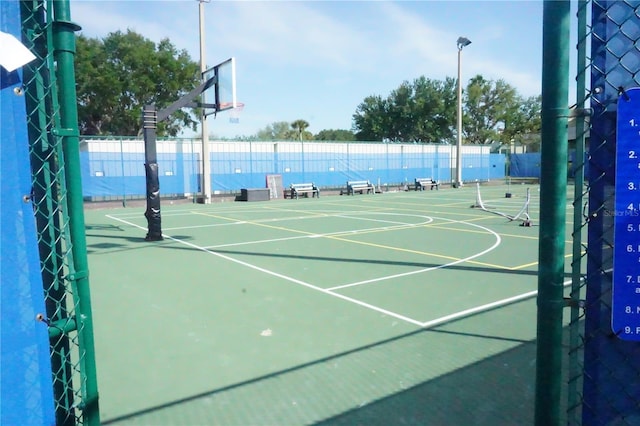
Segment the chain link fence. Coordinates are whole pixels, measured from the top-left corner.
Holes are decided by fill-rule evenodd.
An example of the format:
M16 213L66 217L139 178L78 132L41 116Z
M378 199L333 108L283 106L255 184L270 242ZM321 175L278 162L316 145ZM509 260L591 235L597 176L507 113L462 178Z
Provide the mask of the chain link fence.
M73 56L74 44L67 42L76 28L68 19L68 1L20 1L23 42L37 58L23 68L23 75L32 180L31 200L37 227L38 245L45 300L45 312L39 313L36 318L49 328L50 356L53 380L56 425L99 424L91 321L84 244L82 197L69 183L80 180L79 174L74 176L75 164L79 163L79 157L73 155L73 144L77 145L77 115L64 104L75 103L74 78L69 79L68 55ZM73 87L73 98L69 99L69 83ZM79 195L80 211L76 208Z
M414 183L414 178L425 177L444 183L450 182L455 158L455 146L428 144L390 144L379 142L309 142L287 141L208 141L211 185L214 195L238 194L242 188L265 188L266 176L280 174L286 187L293 183L312 182L322 189L345 189L346 180L368 180L384 190ZM83 194L87 201L122 200L141 198L146 190L144 163L145 147L143 140L130 137L117 136L95 137L83 136L80 144L82 168ZM191 197L202 192L202 143L200 139L173 138L156 141L160 192L163 197ZM464 146L463 151L463 180L468 182L504 180L505 162L503 154L491 154L488 146Z
M614 232L615 191L616 103L626 90L640 85L640 1L579 0L577 4L577 44L576 107L573 111L576 127L576 137L572 274L570 293L566 299L570 316L565 355L567 370L564 394L566 398L566 423L574 425L640 425L640 343L621 340L611 329ZM79 161L76 111L69 105L75 103L73 68L69 69L69 55L73 60L73 31L77 30L70 21L68 0L29 0L20 2L23 42L38 58L23 69L33 183L31 198L38 231L38 243L46 309L37 317L49 331L56 421L58 425L99 424L96 378L83 225L82 196Z
M573 111L576 123L576 159L578 172L575 177L572 276L571 292L567 300L570 311L570 323L568 340L567 425L640 425L640 343L620 339L611 329L614 232L616 144L616 107L619 97L624 95L624 91L640 85L640 1L577 1L577 42L576 107ZM580 271L586 262L586 276ZM586 242L582 239L586 231Z

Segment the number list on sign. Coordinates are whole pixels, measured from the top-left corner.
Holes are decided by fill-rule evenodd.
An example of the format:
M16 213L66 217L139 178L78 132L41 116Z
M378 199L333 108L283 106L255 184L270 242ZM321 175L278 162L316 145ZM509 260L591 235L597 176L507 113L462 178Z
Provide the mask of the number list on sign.
M616 161L614 227L614 262L612 300L612 330L620 338L626 340L640 341L640 88L634 88L625 92L618 101Z

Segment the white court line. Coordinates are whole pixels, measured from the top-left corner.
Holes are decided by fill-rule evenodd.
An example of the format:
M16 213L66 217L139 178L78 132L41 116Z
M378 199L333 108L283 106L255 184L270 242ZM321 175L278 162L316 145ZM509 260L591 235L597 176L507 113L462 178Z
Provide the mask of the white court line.
M356 217L347 215L340 214L336 214L334 217L344 218L349 219L353 219L359 221L368 221L384 223L389 223L406 226L414 224L408 224L404 222L393 221L377 219L360 217ZM425 222L418 224L413 225L415 226L421 225L431 223L432 219ZM375 214L391 214L393 213L375 212ZM411 215L399 214L405 216L415 216L417 215ZM357 212L357 214L362 214L362 212ZM416 216L418 217L424 217L426 216ZM371 229L377 229L376 227Z
M285 221L301 220L305 219L316 218L319 216L323 217L326 215L315 215L311 217L303 217L305 216L282 218L276 218L262 219L250 221L244 220L238 220L227 218L223 218L231 222L202 225L197 225L165 228L163 229L173 231L177 230L194 229L213 227L227 226L250 223L269 223ZM193 212L189 214L192 215L203 216L211 218L221 218L222 214L210 214L202 212Z
M240 260L221 254L182 240L163 234L164 237L173 241L210 254L215 256L282 279L340 299L366 308L418 326L422 328L431 328L441 324L465 317L482 311L496 308L502 306L537 295L538 291L533 291L516 296L462 311L432 320L425 322L421 322L417 320L338 293L311 284ZM138 229L145 230L146 228L116 217L105 215L110 219L127 224ZM565 286L572 282L569 280L564 283Z
M356 218L347 215L350 213L341 212L341 213L330 214L326 213L314 213L313 215L303 216L298 216L277 218L261 219L249 221L245 220L240 221L236 221L233 219L224 218L233 222L213 224L163 228L169 231L214 227L227 226L248 223L269 223L299 220L305 220L322 217L339 217L380 222L385 222L403 225L410 225L403 222L388 221L362 218ZM228 212L217 212L216 214L212 214L205 212L194 212L189 213L197 215L214 218L219 218ZM353 214L362 214L362 212L353 212ZM117 217L124 218L127 216L117 216ZM415 215L405 215L408 216L417 216ZM186 213L180 215L187 215ZM115 216L110 216L115 218Z
M240 246L258 244L275 242L308 238L316 238L337 236L346 235L356 235L360 233L367 233L371 231L384 231L406 229L422 226L431 223L432 220L416 224L400 224L391 226L372 228L367 228L358 230L346 231L337 231L329 233L317 234L296 235L296 236L278 238L261 240L256 240L208 246L204 246L204 248L211 249L235 246ZM251 224L251 222L244 221L241 223L247 223ZM398 222L388 222L391 223L400 223Z
M354 214L361 213L361 210L345 211L337 209L320 209L309 212L296 209L287 209L271 207L265 207L263 208L239 209L229 209L227 210L223 208L219 209L196 210L193 208L186 208L177 210L173 209L168 211L163 211L162 216L165 217L171 217L186 216L196 214L206 215L209 213L223 214L244 213L262 213L275 210L278 211L298 213L307 216L299 216L300 219L308 218L314 216L318 216L340 214ZM115 218L116 217L124 219L132 219L144 217L142 213L136 212L120 213L108 216ZM288 218L279 218L277 219L268 219L271 220L284 220Z
M282 241L306 238L316 238L337 236L346 235L356 235L362 233L367 233L373 231L383 231L407 229L423 226L433 222L433 218L421 215L376 212L375 214L394 215L409 217L416 217L426 219L422 222L413 224L409 224L402 222L363 218L355 218L350 216L336 215L331 216L353 219L374 221L384 223L391 223L395 225L391 226L371 228L366 228L357 230L345 231L337 231L329 233L319 234L308 233L304 235L298 235L291 237L287 237L272 239L247 241L243 242L206 246L205 248L211 249L235 246L249 245ZM244 221L241 223L257 223L255 224L266 223L259 221ZM363 212L357 212L359 215ZM312 219L311 217L306 219Z
M412 324L420 326L421 322L417 320L392 312L347 296L342 295L297 279L236 259L214 251L209 250L191 243L163 234L163 237L195 249L200 250L215 256L250 268L282 279L320 292L375 311L401 320ZM107 215L106 216L112 219L135 227L144 230L144 227Z
M465 310L422 323L420 327L427 328L432 328L442 324L466 317L478 313L505 306L523 300L528 299L537 295L539 291L536 290L500 300L490 303ZM563 282L563 287L567 287L571 285L572 281L568 280Z
M328 289L332 291L376 282L422 273L455 265L463 262L468 261L483 255L493 250L502 243L500 235L488 228L468 222L434 217L438 219L453 223L461 223L483 229L494 236L496 240L494 244L490 247L481 252L472 255L449 263L432 267L420 269L408 272L381 277L371 279L332 287Z
M263 223L271 223L298 220L306 220L321 217L328 217L328 215L316 215L312 217L295 217L275 219L251 220L252 221L242 220L222 223L202 225L198 225L174 227L168 227L163 230L170 231L217 227L221 227L232 226L241 224L254 223L258 224ZM360 218L356 218L348 216L336 215L331 215L331 217L339 217L352 219L356 219L360 221L368 220L377 222L397 224L400 226L417 226L421 224L414 225L401 222L370 219ZM212 217L213 216L198 212L194 214L205 216ZM364 230L384 229L386 228L370 228ZM389 229L393 229L393 227L389 227ZM232 218L227 220L233 220Z

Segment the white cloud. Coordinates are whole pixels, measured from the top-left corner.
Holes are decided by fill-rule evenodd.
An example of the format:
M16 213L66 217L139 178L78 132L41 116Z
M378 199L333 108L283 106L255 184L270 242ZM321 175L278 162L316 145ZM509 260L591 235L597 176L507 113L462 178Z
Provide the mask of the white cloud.
M473 39L473 45L464 51L463 81L478 73L490 79L503 79L527 96L540 94L539 47L539 41L528 32L528 44L538 43L533 49L528 45L519 50L514 49L513 33L521 28L517 24L505 19L520 11L519 5L501 15L508 3L498 8L492 5L463 7L451 2L249 1L214 1L204 4L206 27L206 56L209 66L236 55L239 100L247 104L239 125L227 126L227 117L221 116L214 127L225 131L250 134L272 122L302 118L309 120L314 128L345 127L349 122L357 104L370 95L386 96L406 80L410 81L422 75L435 80L457 76L457 54L455 41L461 34ZM102 37L113 31L131 29L154 41L167 37L178 49L186 49L194 60L199 60L199 33L198 2L194 0L148 1L71 1L72 19L82 25L84 35ZM254 131L245 131L248 126L254 126ZM466 13L464 19L456 16Z
M101 38L112 32L132 30L155 42L167 38L180 50L187 50L192 58L199 58L197 2L191 1L180 1L162 2L142 0L138 0L134 2L108 1L71 1L71 14L73 21L81 25L82 29L81 33L89 37L96 37ZM171 18L171 14L178 14L177 18ZM122 7L126 4L131 4L133 7ZM157 17L165 15L163 19Z
M431 74L440 75L451 75L456 69L456 56L451 54L455 45L453 41L444 42L450 40L456 40L453 34L430 25L420 16L395 3L380 3L381 11L388 21L388 26L394 30L388 32L391 38L387 43L395 47L389 51L396 60L406 60L411 57L411 65L416 65L423 70L429 70Z
M236 2L225 5L225 15L220 24L220 43L231 46L235 51L246 51L257 57L266 64L292 65L296 66L359 67L358 63L353 61L354 56L361 57L370 52L370 44L364 35L343 21L324 13L317 3L295 2Z

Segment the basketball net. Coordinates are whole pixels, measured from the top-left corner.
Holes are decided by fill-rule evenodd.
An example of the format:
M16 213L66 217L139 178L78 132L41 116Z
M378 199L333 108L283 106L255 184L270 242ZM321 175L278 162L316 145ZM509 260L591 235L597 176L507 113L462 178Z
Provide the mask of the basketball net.
M243 111L244 107L243 103L238 102L236 107L229 110L229 123L235 124L239 124L240 122L240 116Z

